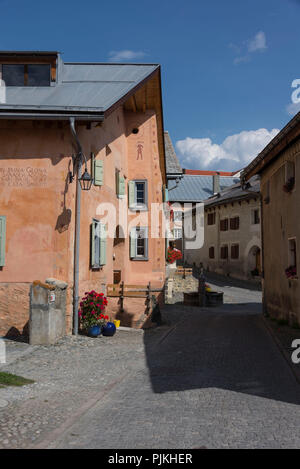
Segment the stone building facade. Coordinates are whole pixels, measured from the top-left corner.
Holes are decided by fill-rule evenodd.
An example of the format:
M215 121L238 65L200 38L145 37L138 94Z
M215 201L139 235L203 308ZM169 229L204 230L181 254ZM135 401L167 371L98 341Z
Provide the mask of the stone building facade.
M200 265L202 262L204 269L220 274L242 279L250 279L259 277L261 273L261 236L259 180L251 180L247 187L243 189L239 183L219 192L204 202L205 211L204 220L204 246L200 249L186 252L186 263Z
M287 320L291 324L300 324L300 299L299 276L300 268L299 251L300 229L299 215L300 203L300 191L299 187L300 175L300 113L298 113L279 133L255 159L247 167L242 174L243 181L247 181L255 174L259 174L261 179L262 219L263 261L263 302L264 312L276 318Z

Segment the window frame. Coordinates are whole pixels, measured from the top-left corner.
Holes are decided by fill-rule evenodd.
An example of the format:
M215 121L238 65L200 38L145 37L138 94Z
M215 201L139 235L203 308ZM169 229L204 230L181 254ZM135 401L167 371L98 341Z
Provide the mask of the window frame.
M240 229L240 217L239 215L235 215L229 218L229 226L230 230L235 231L236 231Z
M211 246L209 246L208 253L208 258L211 259L215 259L215 246L213 245ZM211 256L211 250L213 250L213 256Z
M259 208L254 208L252 209L251 210L251 225L255 225L256 226L260 224L261 223L260 210ZM258 212L258 222L255 222L255 212Z
M130 182L134 183L134 203L128 207L130 208L128 209L135 211L148 211L148 180L146 179L134 179L129 181ZM138 184L140 183L144 184L144 203L137 203L137 184Z
M212 226L216 224L216 213L215 211L213 212L209 212L207 215L207 224L208 226ZM210 222L210 217L212 217L212 222Z
M1 77L4 82L6 87L50 87L52 82L51 75L51 64L49 63L32 63L28 62L30 63L2 63L1 66ZM29 78L28 67L30 66L40 66L49 67L49 82L50 83L41 85L39 84L28 84ZM6 66L10 67L11 66L16 66L23 67L23 84L7 84L7 80L4 79L4 71Z
M181 228L175 227L177 228L173 228L173 233L172 231L173 239L182 239L183 232L182 228ZM181 232L181 236L175 236L175 232L176 232L179 231Z
M291 266L296 268L296 274L298 273L297 270L297 241L296 237L290 237L292 238L288 238L288 267L290 267ZM294 258L295 264L293 265L291 261L291 253L292 251L290 245L291 242L294 242L295 246L294 253Z
M230 256L231 260L239 260L240 256L240 254L239 243L232 243L230 247ZM238 252L237 256L233 256L233 248L237 248Z
M148 261L149 259L149 246L148 227L146 226L136 226L131 229L131 234L130 232L131 238L134 230L135 248L135 253L133 257L131 257L131 260ZM144 253L145 254L141 255L137 253L138 248L137 239L137 232L139 231L144 231L145 234L143 240L144 238Z
M223 260L228 260L229 258L229 253L228 244L223 244L225 245L221 245L220 248L220 259ZM227 256L225 257L222 256L222 249L225 249L226 247Z
M228 217L226 218L220 219L220 231L229 231L229 228ZM223 228L223 222L225 226Z

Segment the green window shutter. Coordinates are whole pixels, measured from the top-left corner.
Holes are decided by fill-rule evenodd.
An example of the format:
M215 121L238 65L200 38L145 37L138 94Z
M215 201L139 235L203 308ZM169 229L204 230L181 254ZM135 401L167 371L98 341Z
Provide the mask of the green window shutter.
M118 196L120 197L125 195L125 178L121 176L119 170L116 174L116 191Z
M106 246L107 240L106 231L106 227L104 224L100 223L100 261L100 265L105 265L106 263Z
M100 265L100 224L98 220L94 219L93 220L91 228L91 267L94 268L98 268Z
M128 197L129 207L134 207L135 203L135 182L133 181L129 181L128 186Z
M164 201L167 202L169 201L168 187L167 189L165 186L164 193Z
M120 176L119 179L119 194L117 195L121 196L124 196L125 194L125 178Z
M1 267L5 265L5 256L6 236L6 216L0 216L0 267Z
M132 258L136 257L136 230L134 227L130 232L130 258Z
M103 161L101 160L94 160L94 184L95 186L99 186L103 185Z

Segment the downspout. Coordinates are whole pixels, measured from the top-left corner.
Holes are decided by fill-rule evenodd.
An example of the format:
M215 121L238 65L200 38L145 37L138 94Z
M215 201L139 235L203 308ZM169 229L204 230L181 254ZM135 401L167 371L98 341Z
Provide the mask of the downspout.
M76 335L78 334L78 322L79 288L79 265L80 243L80 226L81 204L81 188L79 180L82 175L82 158L83 154L81 145L76 132L75 125L75 118L71 116L70 121L70 129L77 146L77 153L76 157L77 165L76 196L75 226L74 253L74 273L73 296L73 334Z

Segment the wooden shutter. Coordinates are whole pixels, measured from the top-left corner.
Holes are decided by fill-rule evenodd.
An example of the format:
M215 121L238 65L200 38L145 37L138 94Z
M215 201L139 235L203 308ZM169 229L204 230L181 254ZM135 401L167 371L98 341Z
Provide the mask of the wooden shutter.
M136 230L134 227L130 232L130 258L132 258L136 257Z
M135 203L135 182L133 181L129 181L128 184L128 199L129 207L134 207Z
M214 254L214 247L210 247L209 250L209 258L213 259L215 257Z
M103 185L103 161L101 160L94 160L94 184L95 186L99 186Z
M124 196L125 194L125 178L123 177L118 173L118 187L117 185L118 191L118 196Z
M99 268L100 266L100 224L98 220L94 219L93 219L91 231L91 267L94 268Z
M238 259L239 257L239 245L232 245L231 248L231 258L234 259Z
M99 222L100 240L100 253L99 264L101 265L105 265L106 263L106 246L107 240L106 231L106 227L104 224L100 223Z
M5 258L6 238L6 216L0 216L0 267L4 266L5 264Z

